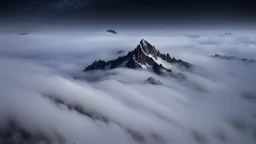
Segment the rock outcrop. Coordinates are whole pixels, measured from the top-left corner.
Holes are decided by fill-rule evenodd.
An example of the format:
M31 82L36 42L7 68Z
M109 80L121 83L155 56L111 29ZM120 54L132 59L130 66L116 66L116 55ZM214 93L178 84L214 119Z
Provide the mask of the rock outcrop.
M148 83L154 85L163 85L161 81L157 80L152 77L150 77L144 81L146 82L144 83Z
M116 30L110 29L106 31L113 34L119 34L115 31Z

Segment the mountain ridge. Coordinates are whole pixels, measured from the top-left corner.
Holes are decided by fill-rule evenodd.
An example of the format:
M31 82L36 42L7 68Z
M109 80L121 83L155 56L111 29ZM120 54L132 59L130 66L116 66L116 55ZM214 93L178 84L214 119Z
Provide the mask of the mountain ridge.
M211 57L217 58L225 60L236 60L241 61L247 63L256 63L256 61L254 59L240 58L235 56L231 56L225 55L216 54L211 56Z
M193 65L189 63L173 57L171 57L169 53L165 54L163 54L147 41L143 38L139 43L139 45L133 50L128 52L128 54L121 56L116 59L108 61L100 60L102 59L96 60L90 65L88 66L84 69L84 72L95 70L102 70L113 69L119 67L124 67L132 69L141 68L152 68L152 69L155 73L160 74L164 71L167 72L172 72L171 68L166 65L171 64L178 64L188 69L189 68Z

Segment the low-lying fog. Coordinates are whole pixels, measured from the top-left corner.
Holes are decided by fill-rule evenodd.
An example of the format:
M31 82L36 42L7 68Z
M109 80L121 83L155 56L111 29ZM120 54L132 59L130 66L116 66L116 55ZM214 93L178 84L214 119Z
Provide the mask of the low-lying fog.
M216 54L228 55L243 58L256 59L256 42L255 35L244 33L234 33L230 35L225 35L226 31L210 32L187 32L171 34L171 30L159 34L121 32L117 35L108 34L104 30L84 34L68 33L35 33L31 32L27 35L20 36L15 33L8 33L0 34L0 143L7 144L12 143L16 144L25 143L96 144L131 144L136 143L161 144L256 144L256 63L248 64L241 61L221 60L210 56ZM145 70L134 70L122 68L105 71L98 71L86 73L82 72L84 68L95 60L112 60L136 48L142 38L144 38L162 52L189 62L197 66L191 72L183 71L189 79L180 81L172 77L160 76ZM152 85L143 83L149 77L153 77L163 83L163 85ZM120 54L120 50L125 51Z

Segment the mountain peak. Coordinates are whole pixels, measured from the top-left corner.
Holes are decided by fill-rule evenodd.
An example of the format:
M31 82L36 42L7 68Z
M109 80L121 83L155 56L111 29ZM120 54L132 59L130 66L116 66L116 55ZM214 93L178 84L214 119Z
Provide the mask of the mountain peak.
M156 60L157 58L157 51L154 46L152 46L149 42L144 39L142 39L137 47L137 49L141 49L144 54L153 56Z
M149 44L149 42L148 42L143 38L142 40L141 38L140 44L145 45L145 44Z
M192 65L179 59L180 60L178 60L173 57L172 59L169 53L165 54L161 54L158 50L156 50L154 46L144 39L142 39L139 44L134 50L130 51L127 55L121 56L114 60L111 60L106 62L101 60L95 61L90 65L86 67L84 71L98 70L102 70L113 69L119 67L125 67L133 69L139 68L143 68L148 69L148 68L152 69L155 73L160 74L164 72L172 72L169 65L174 63L178 64L187 68L190 68Z
M115 31L116 30L110 29L106 31L113 34L119 34Z

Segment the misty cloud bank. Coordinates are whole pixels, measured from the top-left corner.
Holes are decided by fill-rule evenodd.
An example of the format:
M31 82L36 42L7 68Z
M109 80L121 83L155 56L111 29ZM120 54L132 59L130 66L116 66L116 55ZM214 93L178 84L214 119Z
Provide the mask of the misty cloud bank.
M228 36L220 34L193 34L156 36L148 35L140 36L122 35L112 35L100 33L90 35L60 34L37 34L18 36L14 34L0 34L0 143L41 143L81 144L85 143L96 144L131 144L135 143L162 144L254 144L256 140L256 89L256 64L248 64L238 61L231 61L209 57L214 54L231 55L251 59L256 59L256 41L253 35L234 35ZM83 73L83 69L97 59L110 60L122 55L136 47L141 38L145 38L159 50L163 53L169 53L173 56L189 62L197 66L191 71L182 71L188 79L182 80L167 76L160 76L142 69L135 70L120 68L107 71L98 71ZM162 85L152 85L145 82L150 76L162 83Z

